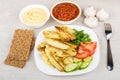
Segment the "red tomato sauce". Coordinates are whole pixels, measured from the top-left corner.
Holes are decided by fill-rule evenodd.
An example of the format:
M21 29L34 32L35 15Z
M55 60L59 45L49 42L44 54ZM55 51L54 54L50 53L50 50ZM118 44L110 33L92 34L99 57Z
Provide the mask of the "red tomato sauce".
M55 6L52 11L53 16L59 20L64 21L69 21L75 18L79 15L80 11L78 7L74 4L66 2L65 3L61 3Z

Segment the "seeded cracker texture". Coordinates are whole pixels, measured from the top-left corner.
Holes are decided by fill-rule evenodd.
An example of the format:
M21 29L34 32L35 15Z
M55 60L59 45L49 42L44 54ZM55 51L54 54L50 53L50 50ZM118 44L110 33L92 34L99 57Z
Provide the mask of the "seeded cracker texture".
M26 62L27 61L23 61L11 60L8 58L6 59L5 59L4 63L8 65L15 66L13 67L23 68Z
M30 53L32 50L34 46L35 40L34 36L33 38L33 32L34 34L33 30L27 30L17 29L14 34L14 35L10 49L9 53L7 57L4 62L5 64L21 68L23 68L25 64L29 57Z
M17 29L15 32L12 42L9 53L9 58L12 60L28 60L30 51L30 47L32 42L33 36L33 32L34 34L33 30L25 30Z

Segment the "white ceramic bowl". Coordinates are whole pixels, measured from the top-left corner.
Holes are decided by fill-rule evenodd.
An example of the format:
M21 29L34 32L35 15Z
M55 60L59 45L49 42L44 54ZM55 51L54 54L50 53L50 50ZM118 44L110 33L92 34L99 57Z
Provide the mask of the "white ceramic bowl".
M34 5L30 5L23 8L20 13L19 16L20 21L27 26L31 28L38 28L43 26L48 20L50 16L50 13L48 8L43 5L33 4ZM23 16L25 12L31 10L29 9L33 9L34 8L40 8L44 10L47 14L47 19L42 23L35 25L26 24L23 20Z
M51 15L54 20L61 24L70 24L74 22L81 16L82 10L79 5L73 2L69 1L63 1L59 2L53 5L51 9ZM59 4L62 3L66 3L64 2L71 3L77 6L79 10L79 13L77 17L71 20L67 21L63 21L56 18L54 16L52 12L54 7Z

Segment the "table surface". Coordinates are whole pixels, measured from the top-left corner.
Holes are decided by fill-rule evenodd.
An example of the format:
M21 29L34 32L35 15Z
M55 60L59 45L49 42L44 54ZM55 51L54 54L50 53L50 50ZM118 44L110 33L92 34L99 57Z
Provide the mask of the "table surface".
M13 35L15 29L20 28L27 27L21 23L18 16L21 9L26 6L32 4L42 4L46 6L50 9L53 4L60 1L62 0L59 0L19 0L0 0L0 41L0 80L23 80L21 79L30 80L119 80L120 78L119 73L120 75L120 45L120 4L120 0L79 0L73 0L80 5L82 9L87 6L92 5L96 6L98 9L103 8L109 12L110 13L110 17L108 21L105 22L111 23L113 30L113 34L111 40L111 46L113 55L114 63L114 70L112 71L108 71L106 68L106 59L107 55L106 50L107 49L106 45L106 41L104 33L104 27L103 22L100 22L98 26L99 27L97 27L93 29L96 33L99 39L100 43L100 62L96 69L86 74L75 76L63 77L53 76L49 76L39 71L36 66L34 61L34 57L33 52L31 53L30 58L27 62L24 68L22 69L17 68L5 65L3 62L4 62L4 60L8 54L9 49ZM35 30L35 36L37 36L38 32L39 32L44 28L53 25L57 25L58 23L51 18L50 18L48 22L41 28L37 29L33 29ZM71 24L75 25L84 25L83 22L83 17L81 17L75 22Z

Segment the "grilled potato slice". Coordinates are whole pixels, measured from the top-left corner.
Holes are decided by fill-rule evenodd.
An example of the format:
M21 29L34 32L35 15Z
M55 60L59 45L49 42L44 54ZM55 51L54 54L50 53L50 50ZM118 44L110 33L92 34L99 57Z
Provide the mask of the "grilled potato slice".
M62 29L61 27L55 26L56 30L60 36L62 41L68 41L76 39L76 36Z
M47 44L48 44L57 48L62 49L68 49L69 47L69 46L57 40L46 38L45 40Z
M63 51L71 56L75 56L77 53L76 49L71 47L66 50Z
M59 34L55 31L51 30L52 31L48 30L44 30L46 31L43 31L44 36L47 38L57 39L61 39Z
M73 29L68 27L69 26L61 25L57 25L57 27L59 27L63 30L69 33L73 34L74 32L74 30Z
M65 64L60 60L58 63L64 68L65 68Z
M73 58L72 57L68 57L64 59L64 64L69 64L73 63Z
M69 42L63 42L67 45L68 45L73 48L77 48L78 46L73 44Z
M46 64L50 65L50 66L54 67L54 66L50 61L45 52L46 51L41 51L41 55Z
M52 46L46 45L52 53L52 54L57 56L60 57L65 58L63 57L68 57L70 55L66 53L65 53L60 49L56 48Z
M56 68L60 71L63 72L64 70L64 69L55 59L52 54L52 52L47 45L45 49L46 54L51 62L55 67Z
M53 55L53 56L58 63L59 63L64 69L65 65L62 60L63 59L55 55Z
M45 42L43 42L37 46L37 50L40 51L44 51L45 47L45 45L48 43Z

